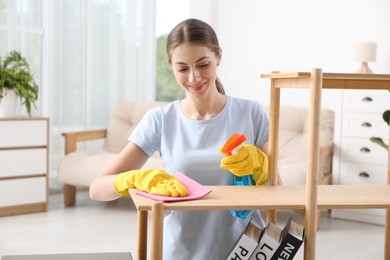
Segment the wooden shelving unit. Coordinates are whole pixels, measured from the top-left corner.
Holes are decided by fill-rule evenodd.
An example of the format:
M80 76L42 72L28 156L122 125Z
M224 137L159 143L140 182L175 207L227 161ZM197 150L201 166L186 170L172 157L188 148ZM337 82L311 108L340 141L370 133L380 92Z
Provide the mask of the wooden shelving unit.
M264 187L216 186L210 186L212 192L207 196L199 200L182 202L168 203L157 202L135 194L135 190L130 190L131 196L138 211L138 246L137 259L147 259L147 238L148 212L151 211L152 218L151 235L151 259L155 260L162 259L162 247L164 210L221 210L244 209L262 209L269 210L269 220L276 221L275 209L305 209L305 231L304 258L308 260L314 260L316 252L316 225L318 209L334 209L346 208L350 209L371 208L386 208L385 246L384 244L385 260L390 260L390 217L389 213L390 203L390 153L388 157L387 185L318 185L319 156L319 113L321 106L321 89L364 89L368 86L372 89L390 89L390 75L325 73L318 69L314 69L310 72L282 73L273 73L260 76L271 79L270 126L270 144L269 169L272 186ZM308 173L306 186L277 186L276 171L277 173L278 139L277 131L279 124L280 92L282 88L310 88L309 140L308 145Z
M384 247L385 255L384 260L390 260L390 223L389 206L387 202L380 206L378 202L389 195L390 187L390 152L388 156L387 185L381 186L374 185L346 186L334 185L326 187L318 186L318 139L319 115L321 104L321 93L322 89L353 89L390 90L390 75L378 74L357 74L335 73L322 73L322 69L313 69L311 73L307 72L285 73L274 73L261 75L261 77L271 79L270 118L270 165L271 181L273 185L277 185L276 174L277 170L278 144L278 132L280 100L280 93L282 88L310 88L310 100L308 156L308 175L306 180L305 207L305 229L306 235L304 251L305 255L305 259L315 259L316 247L316 217L318 213L318 208L326 208L330 209L337 208L359 209L364 208L386 208L386 216L385 243ZM268 219L274 221L276 217L275 212L271 210ZM336 195L335 199L330 199L327 206L320 204L325 200ZM319 192L319 190L326 190L326 192ZM378 193L379 188L382 192Z

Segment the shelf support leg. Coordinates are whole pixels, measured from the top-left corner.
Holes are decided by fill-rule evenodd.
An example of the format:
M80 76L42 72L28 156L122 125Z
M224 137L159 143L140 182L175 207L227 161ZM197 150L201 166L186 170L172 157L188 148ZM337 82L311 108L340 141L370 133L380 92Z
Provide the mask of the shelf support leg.
M316 240L317 218L318 210L317 206L318 188L319 153L319 130L321 102L322 74L322 69L313 69L311 73L310 86L310 95L311 99L310 103L309 118L308 145L307 156L308 160L307 167L306 190L305 228L305 233L304 260L314 260L316 255Z
M151 255L151 259L154 260L162 260L163 256L163 231L164 209L164 204L161 202L156 202L152 204L152 232L151 251L152 249Z
M270 185L274 186L278 185L278 170L277 166L278 150L279 121L280 107L280 88L276 86L275 78L271 80L270 99L269 116L270 120L269 141L269 166L268 173L269 171ZM272 209L267 211L266 222L271 222L276 223L276 209Z
M137 224L138 222L137 229L137 255L137 259L140 260L146 260L147 258L147 235L148 215L148 211L144 211L138 210L137 213Z

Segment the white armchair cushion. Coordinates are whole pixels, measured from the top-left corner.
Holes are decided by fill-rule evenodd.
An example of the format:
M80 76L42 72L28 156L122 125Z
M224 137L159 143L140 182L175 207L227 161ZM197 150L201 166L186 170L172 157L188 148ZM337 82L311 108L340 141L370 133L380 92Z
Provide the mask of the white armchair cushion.
M58 178L60 182L68 184L77 186L77 185L89 187L95 177L116 157L117 153L111 153L101 150L95 150L93 151L79 151L71 153L64 157L60 162L58 168Z
M279 131L279 142L278 146L279 150L278 159L278 168L283 184L292 185L304 185L306 182L307 163L308 127L308 108L291 106L280 106ZM321 146L333 141L334 125L334 112L328 109L322 109L320 117L320 146ZM325 158L321 167L321 174L324 175L329 174L331 170L331 158ZM269 111L269 107L265 107L265 111Z
M107 136L106 136L103 149L109 152L118 153L126 146L128 142L128 138L138 123L142 118L147 111L152 108L158 106L166 104L165 102L140 102L134 101L118 100L115 106L110 120L108 125L107 132Z
M71 153L64 157L59 164L58 169L58 178L60 182L76 186L84 186L89 187L95 177L104 170L107 165L117 156L117 153L111 153L106 151L100 150L95 150L93 151L79 151ZM150 157L143 167L142 169L150 169L154 168L159 169L165 169L164 163L160 158L156 152L154 155Z
M101 150L86 151L78 150L67 155L59 162L58 169L58 180L63 183L76 186L85 186L89 187L95 177L105 169L105 168L128 143L128 137L146 112L153 107L165 104L164 102L141 102L118 100L113 111L107 130L106 137L104 141L104 145ZM143 169L149 169L154 168L161 169L165 169L164 163L156 152L153 156L151 156L143 167Z

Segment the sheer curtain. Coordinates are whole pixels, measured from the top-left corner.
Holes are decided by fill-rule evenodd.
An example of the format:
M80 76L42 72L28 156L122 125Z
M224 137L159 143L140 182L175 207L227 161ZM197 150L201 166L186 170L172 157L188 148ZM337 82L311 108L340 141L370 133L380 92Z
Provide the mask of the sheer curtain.
M42 48L42 44L44 36L44 31L42 21L42 4L40 0L22 1L0 0L0 56L3 57L8 52L14 50L20 51L22 54L28 61L32 71L35 72L35 78L42 93L44 87L40 84L42 79L42 69L41 71L43 49ZM26 114L25 109L19 104L17 114ZM39 102L35 111L33 107L33 114L37 114L40 109L40 102Z
M0 54L4 55L6 50L18 49L24 53L36 72L40 88L38 110L34 114L50 117L51 129L51 169L54 176L58 161L63 154L63 140L60 132L86 129L106 127L114 104L117 99L155 100L155 0L0 0Z
M47 81L50 87L49 106L53 137L52 142L53 151L58 149L59 153L52 153L54 164L62 156L63 144L59 132L106 127L114 104L117 99L154 100L155 92L155 64L154 1L132 0L64 0L50 3L46 11L51 14L50 37L51 41L50 69L53 70Z

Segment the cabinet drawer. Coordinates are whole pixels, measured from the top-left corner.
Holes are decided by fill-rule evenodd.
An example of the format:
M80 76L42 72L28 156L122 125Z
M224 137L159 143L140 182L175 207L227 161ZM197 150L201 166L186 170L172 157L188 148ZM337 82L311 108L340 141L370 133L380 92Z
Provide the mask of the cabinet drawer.
M383 119L381 113L344 113L342 123L342 136L353 137L365 137L369 138L372 137L376 137L387 138L389 134L389 127Z
M46 177L35 177L31 178L20 179L6 180L0 180L0 207L28 204L33 203L46 202Z
M387 164L388 156L386 150L378 145L372 142L367 138L342 138L341 142L341 146L339 147L341 154L341 160L345 161L363 163L370 163Z
M31 149L9 150L0 150L0 177L9 177L30 175L39 174L47 174L47 150L43 148L39 149Z
M43 146L47 145L47 136L48 132L47 125L47 120L0 120L0 148L14 147L37 146Z
M387 169L386 165L367 164L359 163L350 163L342 162L340 168L340 173L339 184L344 185L356 184L360 185L381 184L387 184Z
M348 90L343 92L343 111L364 112L382 112L390 108L390 93L385 90Z

